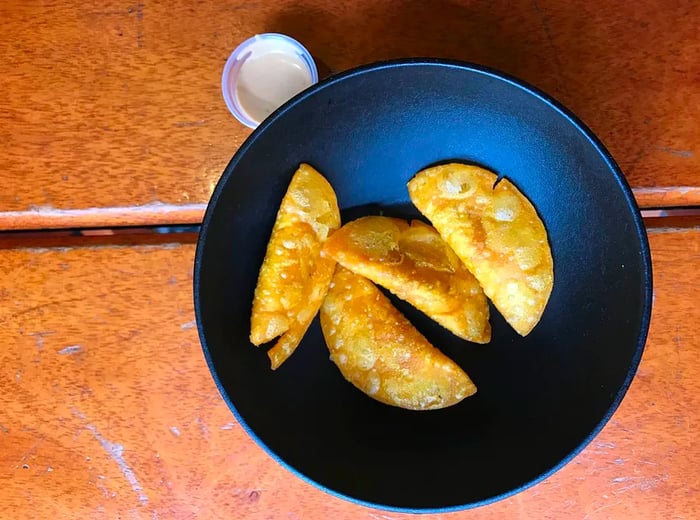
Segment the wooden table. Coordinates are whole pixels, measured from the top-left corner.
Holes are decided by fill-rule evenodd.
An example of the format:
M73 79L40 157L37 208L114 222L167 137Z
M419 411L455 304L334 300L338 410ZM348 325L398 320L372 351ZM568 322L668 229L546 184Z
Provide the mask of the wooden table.
M224 165L249 133L227 113L218 90L224 60L239 41L256 32L279 31L299 38L328 69L339 70L386 57L430 55L474 61L502 69L545 89L575 111L605 142L622 167L642 208L700 207L700 9L690 0L631 2L530 0L521 2L429 1L183 1L24 2L9 0L0 4L0 391L0 515L4 518L80 518L401 519L409 516L365 508L332 497L299 480L270 459L237 424L216 390L199 347L190 295L195 234L142 235L132 231L77 237L68 232L37 238L30 230L197 224ZM459 513L425 516L431 519L569 518L580 519L700 519L700 340L695 330L700 322L700 228L696 217L648 220L654 268L655 304L646 352L626 399L600 435L566 467L528 491L492 505Z

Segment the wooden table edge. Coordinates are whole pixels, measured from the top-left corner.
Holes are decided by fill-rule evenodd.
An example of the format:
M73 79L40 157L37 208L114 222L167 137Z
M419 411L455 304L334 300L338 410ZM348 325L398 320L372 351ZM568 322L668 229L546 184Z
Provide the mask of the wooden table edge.
M18 211L0 212L0 231L96 228L190 224L201 224L207 205L206 203L177 204L165 204L159 203L134 206L68 209L46 208L35 208ZM632 189L639 207L643 210L700 206L700 187L659 187L655 188L643 187Z

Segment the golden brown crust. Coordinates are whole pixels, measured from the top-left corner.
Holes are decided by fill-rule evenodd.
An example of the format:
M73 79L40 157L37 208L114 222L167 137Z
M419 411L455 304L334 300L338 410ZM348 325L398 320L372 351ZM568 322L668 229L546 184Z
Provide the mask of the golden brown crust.
M476 387L460 367L428 342L390 302L372 282L338 265L320 314L323 333L333 361L347 380L370 397L387 404L414 410L438 409L453 405L476 392Z
M282 335L278 343L270 352L274 369L292 353L317 312L332 276L333 262L320 257L321 248L328 235L339 227L340 219L336 196L328 181L318 172L307 164L302 164L294 175L279 208L263 263L260 270L252 308L250 341L258 346Z
M307 285L308 292L304 293L304 301L297 315L287 331L282 335L276 343L267 353L273 370L277 369L294 351L302 339L313 319L318 312L322 302L326 295L336 265L335 261L319 257L312 283Z
M426 169L418 173L408 184L409 195L414 204L431 222L480 283L485 293L515 330L523 336L528 334L541 318L553 286L553 262L545 228L531 203L508 179L503 179L493 188L498 176L477 166L453 163Z
M366 277L410 303L459 337L478 343L487 343L490 339L489 309L487 301L479 284L433 227L419 221L413 221L410 226L405 220L378 216L370 216L357 219L344 225L325 242L322 254L330 257L351 271Z

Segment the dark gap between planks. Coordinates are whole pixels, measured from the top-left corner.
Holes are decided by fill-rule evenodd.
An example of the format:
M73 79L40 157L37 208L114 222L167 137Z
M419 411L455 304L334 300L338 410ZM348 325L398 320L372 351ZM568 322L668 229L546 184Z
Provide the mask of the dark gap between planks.
M41 230L22 230L0 231L0 249L7 249L23 247L71 247L111 245L119 246L140 245L155 245L172 243L191 244L196 243L200 227L199 225L169 225L167 226L127 226L123 227ZM645 209L641 211L647 229L670 228L691 228L700 227L700 207L684 207L680 208L657 208Z

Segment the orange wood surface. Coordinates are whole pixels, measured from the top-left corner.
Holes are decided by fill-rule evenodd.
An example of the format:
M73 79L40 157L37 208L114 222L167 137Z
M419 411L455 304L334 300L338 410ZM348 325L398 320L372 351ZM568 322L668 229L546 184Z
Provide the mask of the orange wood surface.
M602 138L620 164L643 207L700 204L700 124L700 8L695 0L654 0L639 2L528 0L512 1L435 0L422 2L403 0L336 2L327 0L225 1L77 0L36 1L4 0L0 10L0 229L48 228L198 222L223 168L249 132L228 114L220 94L220 74L228 54L242 40L255 33L277 30L301 39L323 65L337 71L380 59L424 55L468 60L495 67L522 78L549 92L575 111Z
M365 508L325 494L278 466L237 424L216 389L201 352L193 316L191 292L194 245L173 244L116 246L105 245L0 249L0 509L2 518L226 518L268 520L346 519L395 520L415 517ZM697 294L700 283L700 228L673 230L661 228L650 231L655 277L655 302L649 338L641 366L622 405L600 435L566 467L538 485L505 501L471 511L423 517L427 520L448 519L695 519L700 518L700 340L696 331L700 318Z

